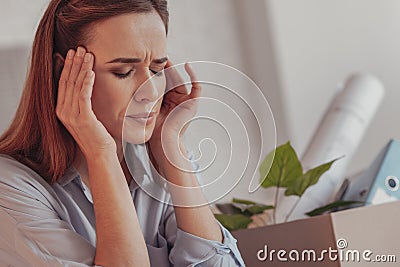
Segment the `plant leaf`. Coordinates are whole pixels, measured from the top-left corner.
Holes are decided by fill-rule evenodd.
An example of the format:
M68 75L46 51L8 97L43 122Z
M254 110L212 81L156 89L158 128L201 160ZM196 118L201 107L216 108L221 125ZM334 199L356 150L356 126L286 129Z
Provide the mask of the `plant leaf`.
M242 199L233 198L232 203L233 201L232 206L243 213L243 215L248 216L261 213L265 210L272 209L274 209L274 206L269 205L265 205L251 201ZM232 214L234 213L229 213Z
M248 211L251 215L258 214L259 214L266 210L273 209L274 209L274 206L270 205L261 205L258 204L254 205L246 209L245 211Z
M289 141L287 143L278 147L274 150L270 152L261 164L259 169L261 186L265 188L276 186L277 187L282 187L286 188L294 182L298 177L302 175L303 170L301 164L295 151Z
M285 192L285 196L289 196L294 195L301 197L307 189L308 188L313 185L317 183L322 174L329 170L332 165L338 158L327 163L321 165L312 169L311 169L304 174L293 182L286 190Z
M241 204L254 205L258 203L251 201L242 199L234 198L232 200L233 203L239 203Z
M227 215L225 214L214 214L215 218L226 228L230 231L236 230L239 229L243 229L247 228L248 224L252 222L252 219L244 215L240 214Z
M364 202L356 201L345 201L339 200L326 205L315 209L309 212L305 213L306 215L311 216L315 216L320 215L328 211L334 210L336 208L340 207L344 207L349 206L355 204L360 204Z

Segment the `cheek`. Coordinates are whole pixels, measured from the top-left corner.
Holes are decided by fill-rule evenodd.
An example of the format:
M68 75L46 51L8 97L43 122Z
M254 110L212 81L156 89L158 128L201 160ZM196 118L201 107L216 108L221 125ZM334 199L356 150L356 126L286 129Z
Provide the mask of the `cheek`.
M165 95L166 87L166 80L165 76L163 76L158 83L157 86L160 98L157 103L156 105L158 110L160 109L161 105Z
M113 124L113 121L122 113L123 113L128 103L130 96L129 94L126 95L123 93L128 91L123 88L119 88L118 84L110 79L106 79L99 77L95 82L92 95L92 107L94 112L96 116L105 126Z
M155 111L157 113L159 113L160 109L161 108L164 97L163 95L157 102L155 106L154 112Z

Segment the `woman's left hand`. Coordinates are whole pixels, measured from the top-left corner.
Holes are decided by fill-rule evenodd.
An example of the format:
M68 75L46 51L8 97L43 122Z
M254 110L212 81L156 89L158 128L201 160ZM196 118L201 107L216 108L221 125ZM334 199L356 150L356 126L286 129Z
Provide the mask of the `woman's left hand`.
M195 74L187 62L185 65L185 69L191 80L191 90L189 94L187 91L182 78L172 64L171 61L168 61L165 72L167 81L167 88L169 91L165 94L155 126L152 137L149 141L150 150L154 161L159 165L166 160L165 152L170 155L183 152L178 149L182 149L181 138L185 132L191 120L196 114L198 107L198 99L201 94L201 87L198 82ZM167 149L170 151L165 151Z

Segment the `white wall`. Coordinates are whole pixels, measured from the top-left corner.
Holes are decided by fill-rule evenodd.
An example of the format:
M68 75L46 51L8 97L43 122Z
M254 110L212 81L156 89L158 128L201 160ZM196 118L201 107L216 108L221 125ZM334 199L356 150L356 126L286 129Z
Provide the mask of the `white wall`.
M267 13L273 23L272 38L275 44L275 51L282 92L284 96L290 138L298 151L303 152L332 97L336 89L336 85L347 77L351 73L357 71L370 73L377 76L383 83L386 89L386 95L381 107L367 132L359 150L356 154L349 172L354 172L368 166L379 150L391 138L400 136L400 125L397 119L400 109L398 102L400 98L400 83L398 72L400 68L400 0L385 0L381 1L369 0L338 0L334 1L322 0L304 0L300 1L280 0L266 0L267 6Z
M1 0L0 16L1 20L0 27L0 47L9 46L14 46L20 44L24 45L29 44L32 42L36 28L47 4L50 0Z

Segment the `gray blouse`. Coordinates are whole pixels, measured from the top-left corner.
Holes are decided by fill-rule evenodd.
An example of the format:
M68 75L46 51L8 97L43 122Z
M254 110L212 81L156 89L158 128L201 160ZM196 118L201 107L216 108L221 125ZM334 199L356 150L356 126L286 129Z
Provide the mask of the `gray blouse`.
M0 266L26 267L31 266L45 267L68 266L93 266L96 242L95 221L92 197L89 189L83 182L78 172L73 167L57 183L50 185L41 177L31 169L8 156L0 155ZM155 200L134 183L130 183L130 189L146 244L151 263L153 267L176 266L245 266L237 247L235 238L219 223L223 236L223 243L202 238L183 231L177 227L174 210L171 205L165 204L170 202L170 194L162 190L157 198L164 201ZM129 153L129 157L139 158L134 165L134 177L142 185L153 183L153 174L148 161L143 156L145 151L145 145L134 145Z

